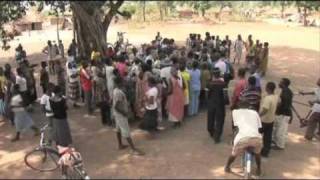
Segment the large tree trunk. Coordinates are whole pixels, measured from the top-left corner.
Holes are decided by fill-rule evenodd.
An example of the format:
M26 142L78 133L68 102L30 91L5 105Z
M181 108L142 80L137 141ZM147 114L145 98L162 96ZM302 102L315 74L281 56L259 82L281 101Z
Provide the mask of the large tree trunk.
M160 15L160 20L163 21L163 16L162 3L160 0L158 3Z
M169 1L166 1L165 3L164 12L166 17L168 17L168 5Z
M308 25L307 20L307 9L308 8L304 7L303 12L303 22L304 26L307 26Z
M203 8L202 7L201 12L202 17L205 17L205 9Z
M146 5L146 1L143 1L143 20L145 23L146 19L145 15Z
M222 16L221 18L222 14L222 11L224 7L225 6L221 5L220 8L218 15L219 22L221 22Z
M59 14L57 14L56 18L57 16L57 28L56 26L57 30L56 28L57 34L57 41L59 42L60 39L59 34Z
M75 2L71 2L71 9L72 7L75 17L76 27L76 31L79 49L80 56L83 56L89 58L92 50L92 47L90 47L90 44L92 44L94 48L98 51L103 55L105 50L106 44L106 34L112 18L110 18L110 22L105 26L98 15L91 15L86 12L80 5Z
M281 4L281 17L283 20L284 16L285 4L283 1Z

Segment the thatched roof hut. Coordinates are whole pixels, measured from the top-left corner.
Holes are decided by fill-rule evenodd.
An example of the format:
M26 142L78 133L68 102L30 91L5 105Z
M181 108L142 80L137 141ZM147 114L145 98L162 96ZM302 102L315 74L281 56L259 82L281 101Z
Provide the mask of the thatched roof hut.
M24 16L18 20L13 23L16 29L21 32L21 31L34 30L42 30L43 16L39 13L35 11L28 11L25 16Z

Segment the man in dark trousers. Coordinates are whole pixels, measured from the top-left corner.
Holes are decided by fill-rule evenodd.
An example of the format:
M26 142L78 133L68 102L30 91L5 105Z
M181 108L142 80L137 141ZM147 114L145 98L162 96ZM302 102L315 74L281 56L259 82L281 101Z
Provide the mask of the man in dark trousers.
M271 149L272 138L273 128L275 117L276 110L278 102L278 95L274 94L276 86L274 82L268 82L266 86L266 89L267 95L263 98L261 106L259 115L260 115L262 123L263 139L263 147L261 153L262 156L266 158L269 156L270 149Z
M225 87L225 83L222 77L221 77L219 68L214 68L213 71L213 76L212 80L208 83L207 87L208 91L208 116L207 129L210 135L210 136L214 138L215 143L219 143L221 141L221 137L223 130L224 121L225 115L225 102L224 98L223 89Z

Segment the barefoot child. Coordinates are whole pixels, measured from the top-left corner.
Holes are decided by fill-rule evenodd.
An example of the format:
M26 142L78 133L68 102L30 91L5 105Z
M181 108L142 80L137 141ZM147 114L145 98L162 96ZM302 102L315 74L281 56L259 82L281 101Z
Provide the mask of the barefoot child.
M116 124L117 134L117 138L118 142L119 150L126 148L126 146L122 144L122 137L126 138L126 139L129 144L133 154L138 155L143 155L144 153L137 149L134 145L132 141L132 139L130 135L130 130L128 122L128 109L129 107L126 96L122 89L121 89L123 86L122 82L122 78L118 76L117 75L114 81L115 83L115 88L113 92L113 111Z

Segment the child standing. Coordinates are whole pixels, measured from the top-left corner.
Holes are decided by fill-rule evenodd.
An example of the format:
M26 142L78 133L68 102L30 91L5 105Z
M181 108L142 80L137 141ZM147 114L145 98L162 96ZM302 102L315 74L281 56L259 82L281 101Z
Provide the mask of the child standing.
M260 110L260 115L262 123L263 141L263 147L261 153L262 157L268 157L271 148L272 138L273 128L275 117L276 110L278 102L278 96L274 93L276 86L274 82L268 82L266 86L266 88L267 96L264 97Z

